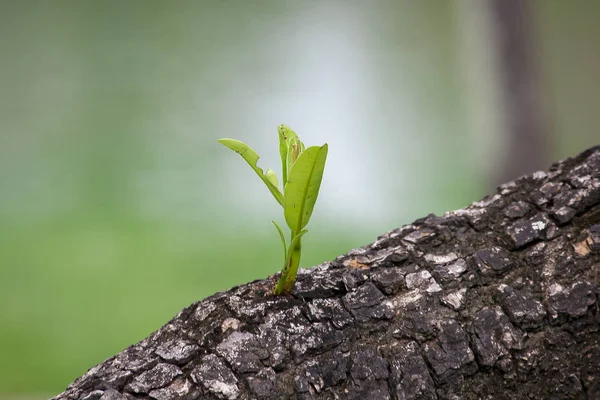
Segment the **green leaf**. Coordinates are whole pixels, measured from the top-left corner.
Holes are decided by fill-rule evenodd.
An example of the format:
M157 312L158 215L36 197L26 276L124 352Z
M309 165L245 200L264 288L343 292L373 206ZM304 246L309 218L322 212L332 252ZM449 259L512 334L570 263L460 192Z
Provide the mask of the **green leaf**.
M327 143L321 147L317 146L313 146L308 148L301 154L294 164L290 172L287 183L284 189L284 213L286 221L292 232L298 232L308 223L312 214L314 206L316 202L325 166L328 149Z
M287 246L284 233L283 232L280 226L274 221L272 221L278 231L282 242L284 254L284 267L285 267L287 259Z
M218 140L218 142L241 155L263 181L277 201L283 206L283 195L277 186L272 183L272 178L266 176L262 169L257 166L258 159L260 158L254 150L244 143L235 139L223 138Z
M279 145L280 155L282 163L282 187L285 187L288 179L288 165L287 167L288 148L289 140L293 138L298 138L295 132L285 125L278 126Z

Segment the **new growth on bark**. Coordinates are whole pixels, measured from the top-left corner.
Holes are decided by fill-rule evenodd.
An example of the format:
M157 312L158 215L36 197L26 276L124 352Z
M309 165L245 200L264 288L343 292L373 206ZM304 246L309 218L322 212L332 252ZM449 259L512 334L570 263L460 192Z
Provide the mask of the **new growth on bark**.
M457 211L428 216L378 237L376 241L311 269L300 271L291 297L270 294L276 277L248 283L190 305L152 335L89 370L53 400L335 399L600 399L600 324L598 280L600 276L600 146L553 165L548 172L537 172L500 186L496 193Z

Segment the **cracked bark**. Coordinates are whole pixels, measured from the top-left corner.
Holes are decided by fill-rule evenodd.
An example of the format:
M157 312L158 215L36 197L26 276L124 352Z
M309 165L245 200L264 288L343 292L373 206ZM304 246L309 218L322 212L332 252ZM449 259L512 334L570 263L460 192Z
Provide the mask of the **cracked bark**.
M277 277L252 282L194 303L149 337L89 370L53 400L213 399L600 399L600 324L598 279L600 275L600 146L553 165L548 172L537 172L500 186L496 193L463 209L438 216L431 215L380 236L376 241L314 268L300 271L292 297L275 297L270 294Z

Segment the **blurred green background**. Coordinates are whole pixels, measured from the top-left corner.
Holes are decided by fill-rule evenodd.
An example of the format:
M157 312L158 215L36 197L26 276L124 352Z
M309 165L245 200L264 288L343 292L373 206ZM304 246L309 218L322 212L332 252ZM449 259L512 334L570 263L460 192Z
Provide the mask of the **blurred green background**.
M258 165L278 170L276 125L284 123L296 130L307 145L329 143L330 149L320 197L306 236L302 266L310 267L374 240L376 236L425 215L463 207L494 189L500 166L513 162L502 97L502 63L497 60L492 18L484 0L346 1L241 0L185 1L41 1L0 1L0 398L47 398L57 393L84 371L156 330L182 308L213 293L278 272L281 246L271 219L284 223L281 209L242 159L215 142L222 136L247 141L262 157ZM572 155L598 142L600 94L596 80L600 65L598 14L600 2L543 0L531 3L530 23L541 107L545 110L543 159L548 161Z

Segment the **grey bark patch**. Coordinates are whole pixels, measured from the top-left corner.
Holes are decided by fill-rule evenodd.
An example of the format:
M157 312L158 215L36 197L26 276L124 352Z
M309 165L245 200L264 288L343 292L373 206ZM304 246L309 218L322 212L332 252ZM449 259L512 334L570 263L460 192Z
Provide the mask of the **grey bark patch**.
M296 383L296 391L300 393L310 392L315 393L320 393L325 389L332 387L345 382L349 371L350 359L349 355L341 352L334 351L330 356L322 356L315 360L307 361L303 367L299 375L294 378Z
M258 328L261 338L263 338L270 333L279 336L280 334L282 338L289 338L291 335L298 334L305 332L312 323L304 316L299 306L283 310L275 311L267 316L266 320Z
M260 339L265 346L269 354L268 360L264 360L265 364L270 366L276 370L282 370L290 357L289 351L287 347L287 335L283 332L268 328L264 324L258 327Z
M539 214L529 219L517 222L508 229L507 233L514 248L518 249L535 241L545 238L545 232L550 222L544 214Z
M157 400L194 400L198 398L200 394L199 389L193 385L190 381L184 378L178 378L169 385L163 388L150 391L150 396Z
M442 254L435 254L431 253L429 254L425 254L424 259L429 262L438 265L442 265L450 263L457 260L458 256L453 252L448 252L450 253Z
M239 319L256 318L260 318L266 311L268 305L264 302L253 302L235 295L233 295L226 298L225 301L228 305L234 312L236 317Z
M371 279L376 286L384 293L388 295L397 293L400 289L404 281L404 270L399 267L390 267L388 268L378 269L371 275Z
M501 302L507 314L513 323L522 329L527 330L537 329L542 326L546 317L546 312L541 302L533 298L531 294L520 292L507 285L502 285L498 288L501 294Z
M232 333L222 342L217 346L216 351L219 355L226 359L233 369L241 373L258 372L263 366L261 360L266 358L270 355L262 343L261 344L257 336L247 332L236 332Z
M90 392L90 393L82 398L82 400L100 400L104 394L105 392L102 390L97 390Z
M173 340L160 344L155 353L165 360L171 362L179 364L184 364L191 360L197 353L199 349L199 346L194 344L176 340Z
M344 307L339 299L316 299L308 304L308 316L311 321L316 322L330 322L338 329L342 329L346 326L353 324L353 319L349 312Z
M531 206L527 203L522 201L518 201L510 204L502 211L504 215L511 219L515 219L523 217L531 210Z
M559 284L553 284L547 289L548 303L548 309L553 320L563 321L566 318L576 318L586 315L590 306L596 303L597 299L597 284L585 280L580 282L576 282L567 287Z
M193 318L200 322L204 321L216 308L216 305L213 303L203 303L199 305L198 306L194 313Z
M387 400L391 399L387 382L382 380L369 380L365 381L353 381L348 387L348 400L353 400L376 399Z
M393 252L387 256L384 260L385 261L390 263L394 265L400 264L407 260L409 258L409 254L407 250L403 247L395 247Z
M337 346L343 341L344 337L343 333L339 330L334 328L329 324L319 323L315 323L300 333L291 336L289 340L291 353L296 362L300 362L308 356L315 354L320 354Z
M447 306L456 311L460 309L463 305L463 302L468 289L462 288L454 292L449 293L441 298L442 303Z
M309 393L311 390L311 386L309 382L309 377L303 376L296 376L294 379L294 384L295 392L301 396L306 393ZM320 388L321 384L316 385Z
M441 291L442 289L432 276L427 270L423 270L418 272L407 274L405 278L406 280L406 285L408 289L414 289L416 288L424 290L429 293L433 293Z
M596 224L591 226L590 226L589 230L590 236L590 242L591 240L590 248L592 252L599 253L600 251L600 224Z
M353 269L343 274L342 280L347 291L351 291L355 289L361 285L366 281L368 277L362 270L358 269Z
M264 368L253 376L247 378L248 383L251 392L259 398L270 398L274 392L276 387L276 375L274 370L270 368Z
M241 321L235 318L226 318L221 325L221 332L225 332L229 330L235 331L239 330L242 324Z
M540 191L534 191L529 197L529 201L539 207L543 207L545 205L549 202L548 198L545 194Z
M386 298L381 291L379 291L373 283L367 282L360 287L354 292L350 292L344 296L344 304L358 322L367 322L372 319L376 320L381 319L390 319L395 315L390 305L381 302Z
M547 182L540 187L540 192L544 193L545 195L549 197L553 197L559 193L563 187L563 183L559 182L558 183L552 182Z
M485 307L476 314L473 324L473 340L475 352L480 365L491 367L495 365L499 358L509 356L510 350L523 349L522 339L522 335L510 322L509 318L503 313L499 307Z
M200 365L195 367L190 374L194 382L203 386L206 390L219 398L224 398L229 400L238 399L241 393L238 385L238 381L236 377L226 364L215 355L210 354L202 358Z
M467 270L467 262L461 258L452 263L448 264L449 265L436 266L434 270L439 276L443 282L455 281L458 278Z
M153 389L157 389L165 386L173 380L177 376L182 374L182 371L174 365L165 363L159 363L152 369L144 372L138 376L130 383L125 388L126 391L137 393L148 393Z
M477 266L482 275L486 276L495 275L502 275L516 266L513 260L512 260L510 252L500 247L495 246L477 251L473 256Z
M352 378L352 382L356 385L356 390L352 398L357 399L366 399L370 398L385 399L390 399L391 397L387 383L389 373L387 361L377 354L375 350L370 348L366 348L357 351L351 358L352 365L350 369L350 374Z
M469 224L473 226L477 230L483 229L485 227L487 212L486 208L481 208L472 205L464 209L448 212L444 215L448 218L466 218Z
M345 271L341 269L336 270L333 263L326 263L327 269L322 269L322 266L312 268L310 272L300 269L298 273L297 279L292 292L295 296L306 299L329 298L346 291L341 277Z
M402 239L409 243L416 244L423 243L429 240L433 237L435 237L436 233L433 229L427 228L423 228L414 231L406 236Z
M425 307L417 307L416 310L405 311L403 314L405 316L400 320L395 322L393 333L393 337L400 339L410 338L420 343L436 338L439 332L438 321L428 317L427 313L419 309Z
M473 353L469 346L468 338L462 327L456 321L447 321L441 323L439 337L433 341L425 344L424 348L424 352L427 359L438 379L443 382L447 382L460 374L470 375L476 371L477 367Z
M105 375L103 374L101 379L110 387L121 388L125 385L125 383L131 380L131 378L135 376L134 372L127 370L118 369L112 371L112 373Z
M554 204L558 207L567 206L574 209L578 212L581 212L594 205L597 204L600 199L600 177L594 177L596 178L589 177L580 181L580 185L576 190L563 191L554 197Z
M160 359L153 354L149 354L140 344L129 347L115 357L112 363L115 368L121 371L126 372L130 375L134 373L142 372L148 370L156 365Z
M390 367L390 382L393 396L398 399L407 400L415 400L419 399L428 400L433 400L438 398L435 391L435 385L426 363L421 354L421 350L419 346L415 341L405 343L395 344L388 348L384 349L388 356Z
M127 400L127 396L123 394L122 394L117 391L113 389L107 389L103 394L100 399L101 400Z
M567 223L572 220L575 216L577 212L576 210L568 206L564 206L555 208L551 212L551 216L557 221L559 225L563 225Z
M524 253L524 259L526 263L533 266L542 264L547 260L546 253L546 249L547 245L543 242L541 242L527 248Z
M357 380L376 379L387 379L388 375L387 362L376 353L374 349L368 348L359 350L352 356L352 366L350 370L350 373L353 379Z

